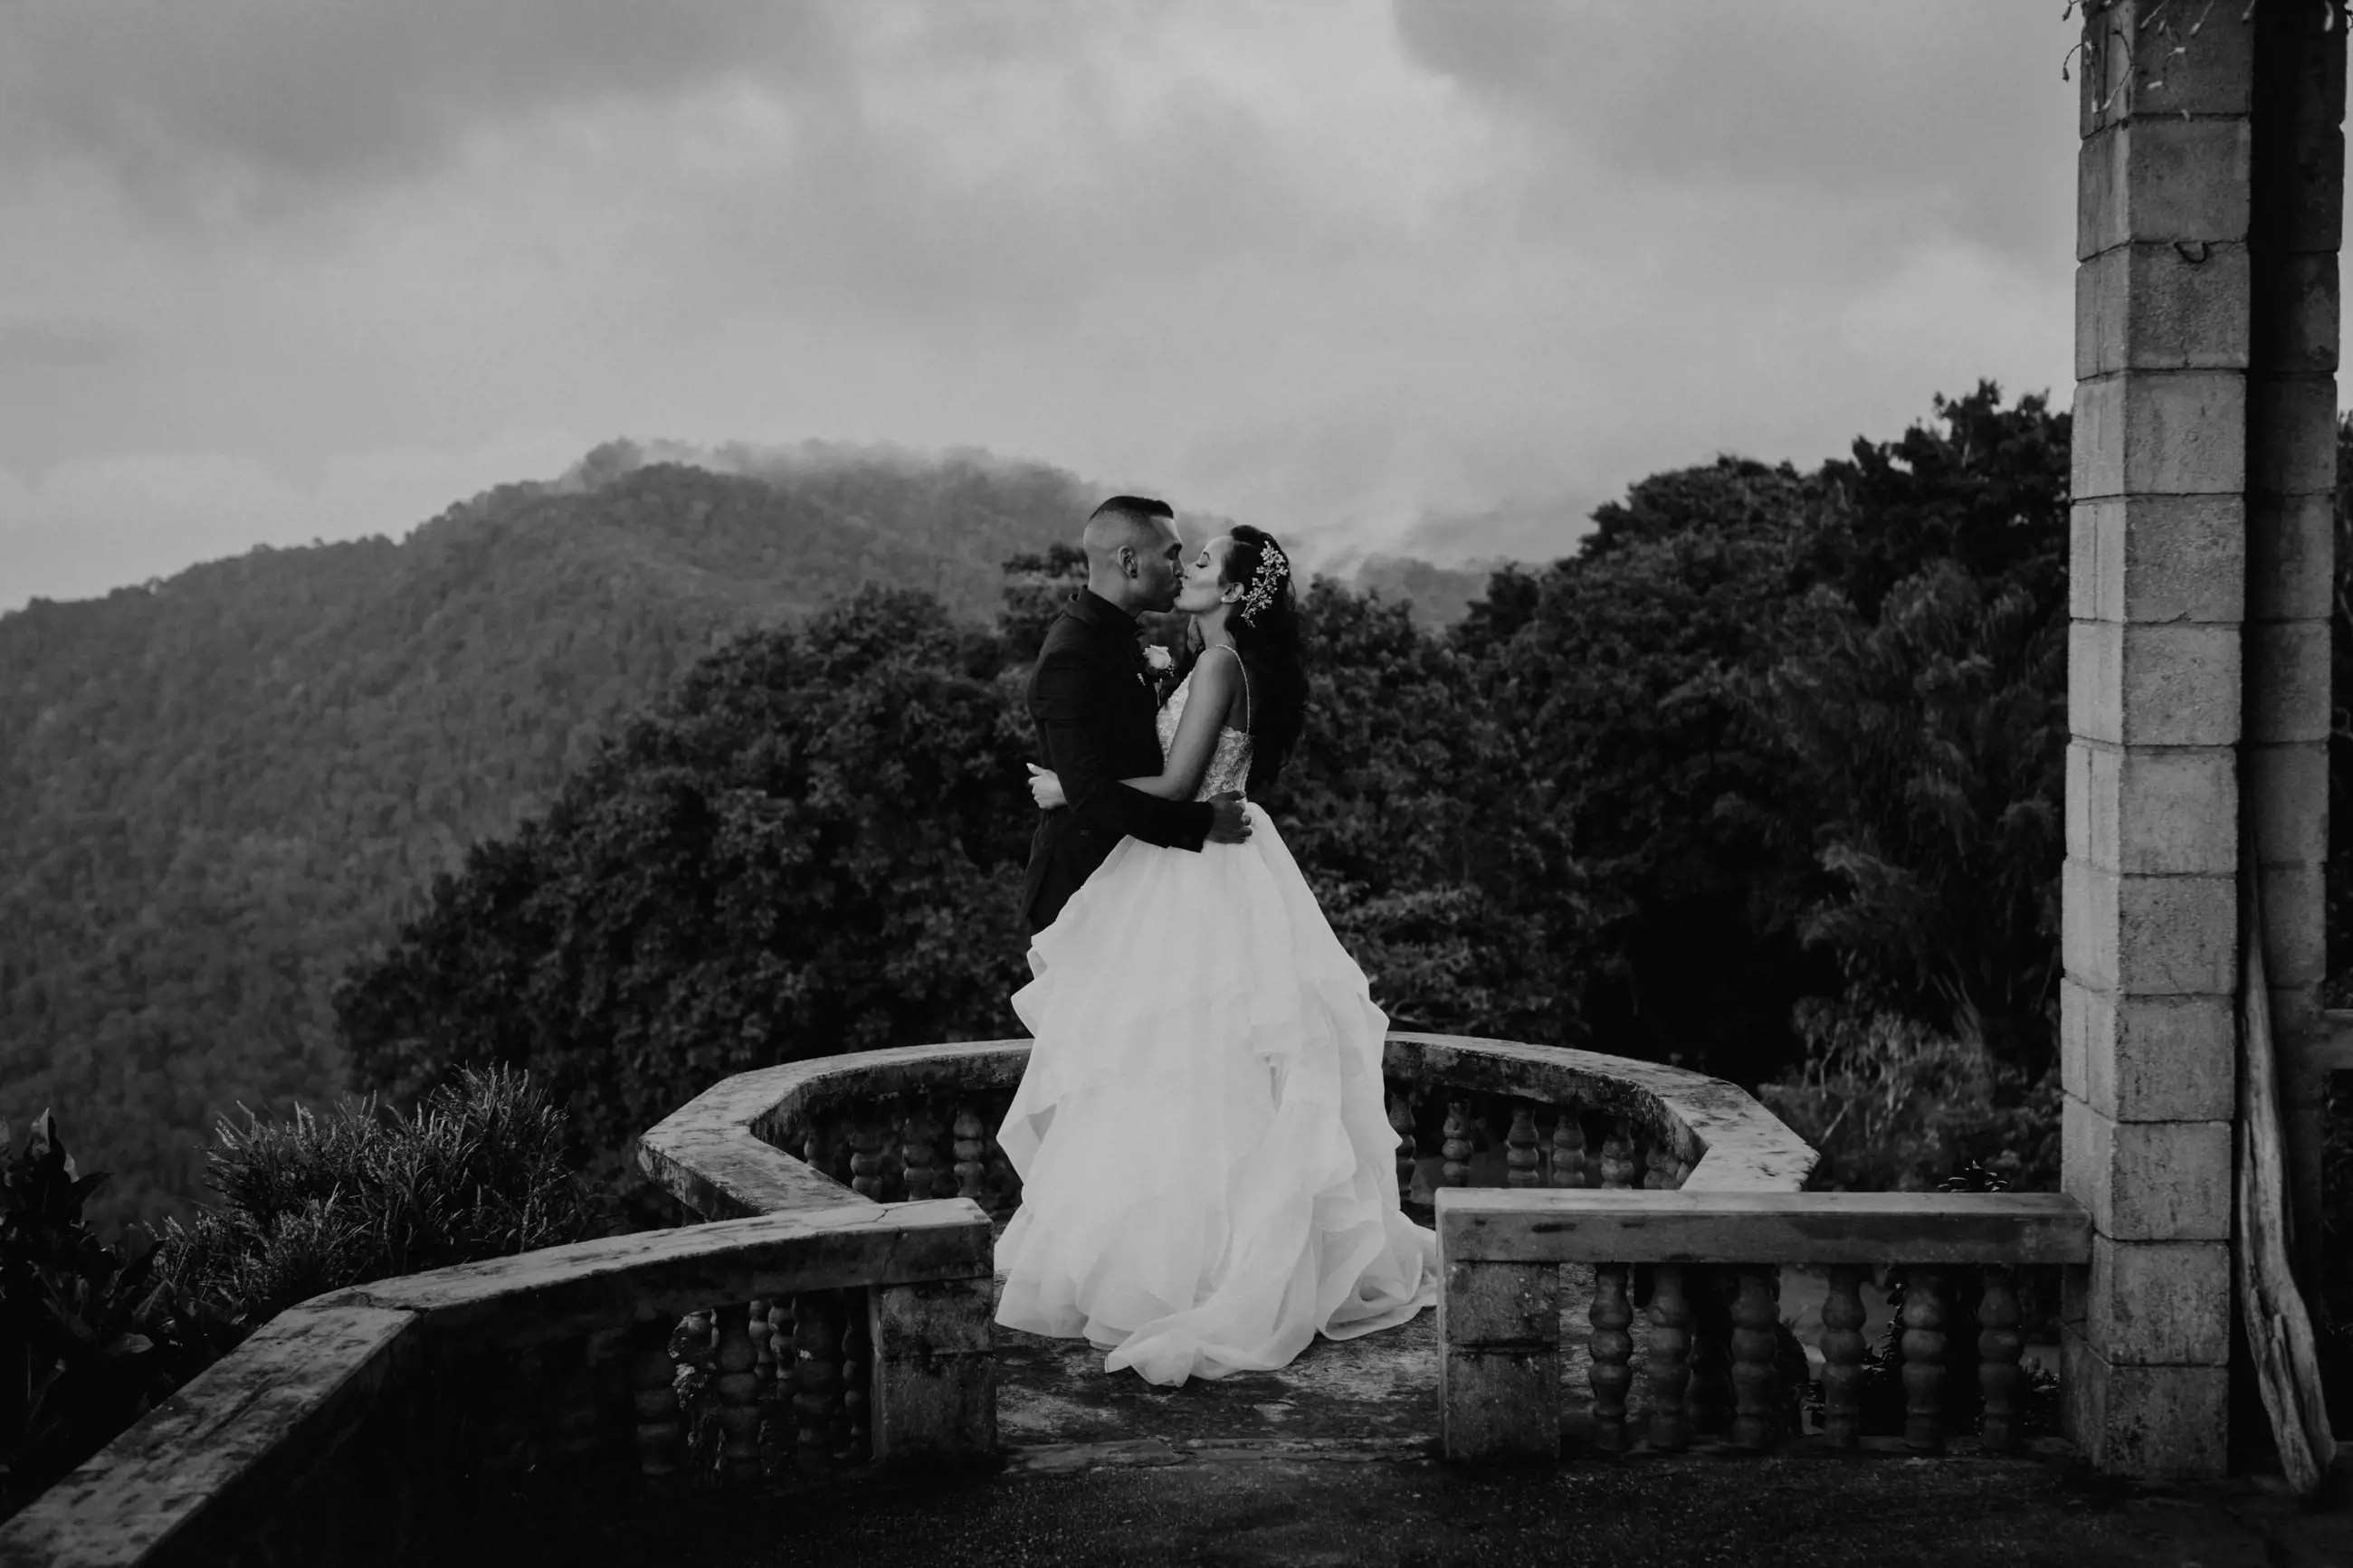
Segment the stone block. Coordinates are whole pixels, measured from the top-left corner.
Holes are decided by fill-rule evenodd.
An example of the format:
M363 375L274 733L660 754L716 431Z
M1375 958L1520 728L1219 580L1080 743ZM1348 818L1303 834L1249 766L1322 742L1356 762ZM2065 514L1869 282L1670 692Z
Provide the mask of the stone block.
M2080 57L2079 134L2087 137L2104 126L2142 117L2247 113L2250 104L2255 29L2246 19L2215 11L2199 31L2197 46L2175 55L2181 31L2167 24L2174 14L2159 0L2123 0L2115 6L2086 12L2084 48Z
M2076 374L2079 380L2131 369L2165 370L2193 368L2245 369L2251 351L2249 258L2243 243L2136 244L2105 250L2079 266L2076 277Z
M1560 1370L1558 1351L1478 1350L1442 1342L1440 1368L1441 1450L1448 1459L1472 1461L1525 1459L1549 1461L1558 1457L1560 1427Z
M2337 478L2337 405L2334 374L2323 373L2300 375L2258 375L2249 380L2247 406L2248 490L2264 496L2333 494Z
M2263 498L2248 508L2245 538L2246 564L2245 615L2248 620L2326 620L2331 612L2334 568L2333 494L2308 494L2300 496Z
M2276 865L2263 867L2262 886L2266 981L2272 987L2290 989L2316 984L2327 976L2325 903L2325 868L2318 862L2296 866Z
M2227 1121L2235 1109L2236 1022L2229 995L2116 996L2067 976L2061 985L2062 1076L2064 1091L2084 1101L2089 1110L2116 1121Z
M2284 253L2267 257L2253 280L2249 351L2252 363L2264 374L2333 374L2337 367L2340 323L2339 267L2336 251Z
M2070 493L2079 500L2122 495L2240 495L2245 489L2247 447L2244 374L2224 370L2129 371L2078 383L2073 404Z
M2134 495L2077 501L2071 511L2070 612L2078 618L2145 623L2207 622L2233 624L2241 619L2247 532L2244 500L2239 496Z
M2250 127L2242 118L2182 120L2174 117L2126 121L2103 127L2084 139L2079 151L2077 259L2082 260L2115 247L2134 242L2222 242L2245 240L2249 224Z
M920 1356L993 1352L995 1293L993 1279L981 1278L878 1288L871 1290L871 1328L877 1358L915 1358Z
M874 1348L870 1402L871 1441L876 1460L892 1464L952 1464L984 1460L995 1452L997 1439L992 1281L981 1279L877 1289L870 1292L870 1329Z
M2236 876L2154 876L2116 873L2070 856L2062 865L2063 951L2065 973L2092 987L2119 995L2221 994L2233 989L2236 963Z
M2110 1364L2074 1328L2063 1329L2062 1401L2067 1435L2094 1467L2111 1474L2153 1480L2220 1478L2224 1472L2227 1456L2229 1369L2216 1366L2144 1366Z
M2230 991L2236 974L2236 876L2151 876L2123 874L2117 879L2117 991L2127 995L2211 994Z
M2220 1242L2168 1243L2118 1242L2094 1233L2084 1329L2088 1344L2111 1365L2227 1365L2230 1343L2232 1269L2229 1245Z
M2267 130L2274 123L2328 130L2338 126L2346 114L2347 56L2341 35L2321 29L2325 13L2321 6L2264 5L2253 7L2257 38L2251 108L2257 125Z
M2127 746L2228 746L2240 739L2241 640L2238 626L2223 624L2127 625L2104 621L2074 621L2070 627L2068 702L2072 731L2077 738Z
M2253 211L2260 218L2262 247L2275 252L2336 252L2341 245L2346 143L2340 128L2303 126L2284 137L2253 170Z
M1506 1346L1528 1348L1558 1344L1558 1266L1548 1263L1521 1263L1451 1259L1445 1265L1440 1304L1440 1334L1449 1346Z
M2120 748L2078 741L2071 742L2068 754L2067 852L2099 868L2155 875L2230 875L2237 864L2237 781L2235 755L2230 747Z
M2062 936L2063 973L2092 988L2113 994L2118 985L2117 961L2119 874L2099 868L2071 854L2062 863Z
M2243 736L2248 742L2262 743L2326 741L2330 730L2330 670L2329 622L2321 620L2253 623L2245 628L2246 691Z
M2230 1121L2119 1122L2099 1113L2077 1098L2063 1098L2063 1190L2089 1212L2097 1234L2119 1241L2227 1241L2230 1234L2232 1178Z
M2328 806L2328 758L2325 741L2274 744L2248 744L2242 748L2257 860L2269 865L2316 865L2327 858Z

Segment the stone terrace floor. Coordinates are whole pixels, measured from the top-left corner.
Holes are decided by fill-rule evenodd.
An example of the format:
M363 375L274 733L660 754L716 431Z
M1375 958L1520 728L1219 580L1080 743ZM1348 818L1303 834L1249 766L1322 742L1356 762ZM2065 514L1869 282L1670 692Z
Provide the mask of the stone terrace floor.
M1873 1439L1861 1455L1835 1455L1803 1438L1761 1458L1704 1446L1683 1456L1590 1454L1569 1431L1569 1458L1552 1467L1482 1473L1438 1462L1434 1313L1408 1327L1347 1343L1320 1342L1283 1372L1161 1389L1100 1372L1100 1355L1082 1346L1008 1334L1001 1353L1000 1426L1009 1461L993 1476L923 1483L855 1474L742 1496L712 1490L655 1505L586 1502L553 1521L540 1510L476 1532L484 1563L674 1564L689 1567L1137 1563L1340 1564L1349 1568L1529 1563L1691 1568L1699 1564L1974 1564L2077 1568L2157 1564L2226 1568L2353 1563L2353 1512L2305 1509L2262 1481L2180 1489L2132 1488L2088 1476L2054 1440L2025 1458L1912 1457L1894 1441ZM1572 1288L1564 1299L1564 1345L1581 1345L1584 1302ZM1585 1364L1572 1360L1569 1408L1582 1410ZM1803 1322L1801 1285L1782 1304Z

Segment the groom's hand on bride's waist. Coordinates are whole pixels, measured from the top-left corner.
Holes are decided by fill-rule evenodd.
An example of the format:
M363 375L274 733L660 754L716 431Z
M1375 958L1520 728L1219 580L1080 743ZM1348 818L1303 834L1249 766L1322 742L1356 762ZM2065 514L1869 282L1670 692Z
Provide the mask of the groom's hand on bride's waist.
M1228 792L1213 796L1209 801L1213 813L1212 823L1207 837L1208 842L1232 844L1241 843L1250 837L1251 826L1242 797L1237 792Z

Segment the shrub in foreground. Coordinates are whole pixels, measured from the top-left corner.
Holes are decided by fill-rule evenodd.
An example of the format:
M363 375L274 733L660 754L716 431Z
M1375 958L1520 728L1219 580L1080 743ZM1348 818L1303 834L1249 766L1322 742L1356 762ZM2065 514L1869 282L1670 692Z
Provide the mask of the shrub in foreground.
M2055 1068L2036 1078L1999 1058L1981 1041L1940 1034L1913 1020L1871 1007L1852 994L1837 1002L1810 998L1796 1008L1795 1027L1807 1045L1805 1060L1775 1080L1757 1086L1758 1098L1822 1155L1811 1184L1833 1190L1927 1191L1975 1163L2018 1191L2056 1190L2059 1173L2060 1089Z
M413 1115L404 1116L368 1101L348 1102L323 1115L300 1110L290 1121L220 1123L207 1158L209 1182L221 1199L187 1227L168 1221L158 1272L184 1333L223 1351L284 1308L325 1291L377 1279L576 1241L596 1229L596 1208L567 1163L565 1116L522 1071L495 1067L464 1071L427 1096Z

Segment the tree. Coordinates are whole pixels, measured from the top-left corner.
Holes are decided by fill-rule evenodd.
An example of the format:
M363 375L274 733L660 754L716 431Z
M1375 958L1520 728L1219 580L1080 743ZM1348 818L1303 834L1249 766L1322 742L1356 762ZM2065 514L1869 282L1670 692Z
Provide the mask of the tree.
M796 631L750 634L706 658L655 712L633 723L566 787L546 816L470 852L464 875L437 880L430 906L380 961L354 971L336 994L344 1040L365 1080L406 1099L462 1065L501 1061L528 1068L570 1108L586 1150L610 1162L643 1127L728 1073L812 1055L1003 1033L1023 949L1009 880L1027 852L1022 759L1002 721L997 643L917 593L868 590Z

